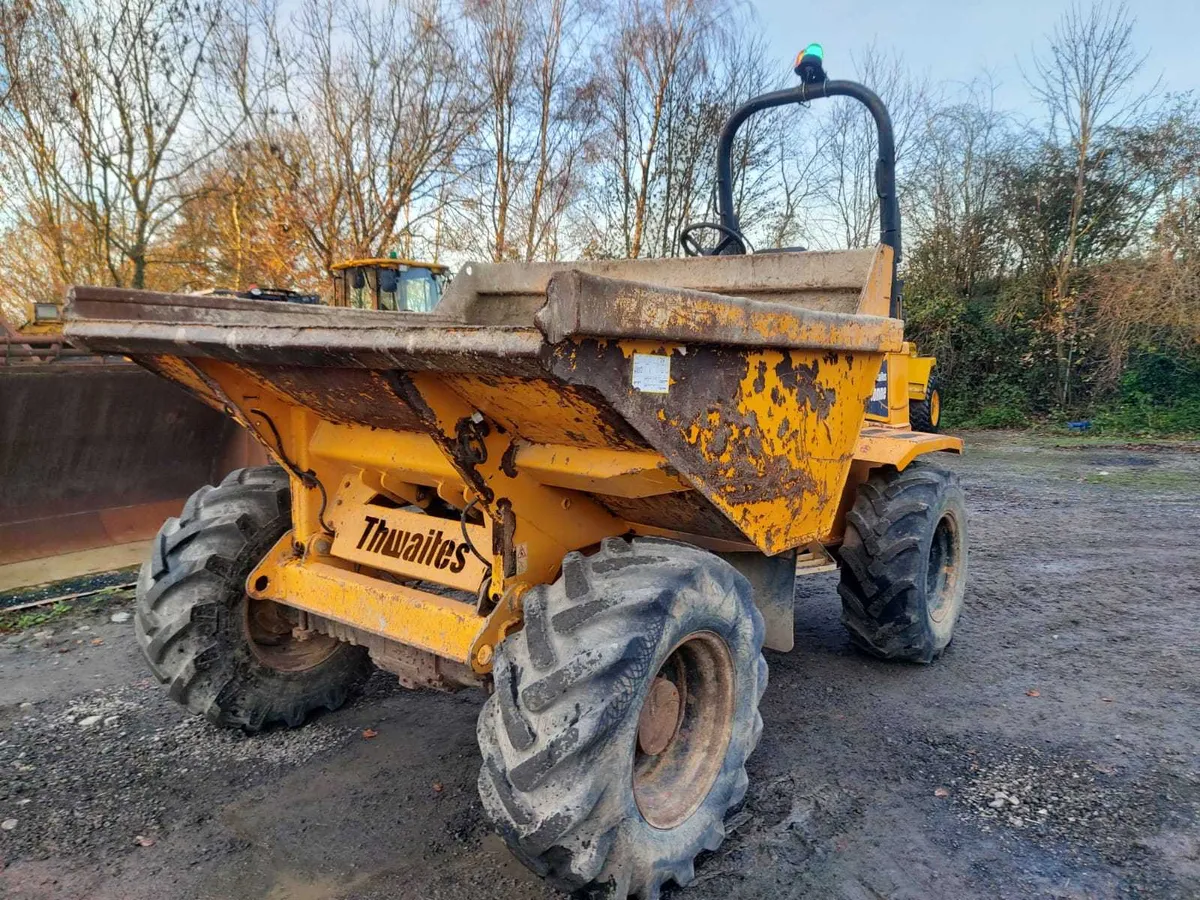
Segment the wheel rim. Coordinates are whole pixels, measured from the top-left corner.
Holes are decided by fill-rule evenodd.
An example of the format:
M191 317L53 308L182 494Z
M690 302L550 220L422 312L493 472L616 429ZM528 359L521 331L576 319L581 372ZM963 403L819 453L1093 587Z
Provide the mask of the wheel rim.
M938 521L930 546L926 577L926 593L930 619L939 625L951 614L961 572L961 536L957 521L951 514L946 513Z
M247 597L245 607L245 627L247 642L258 661L271 668L284 672L297 672L312 668L328 659L338 647L338 639L299 627L299 611L272 601Z
M707 796L721 770L731 737L734 709L734 671L732 657L726 642L714 632L697 632L675 646L653 680L639 716L637 742L633 765L633 789L639 811L649 824L660 829L674 828L691 816Z
M940 393L935 389L931 394L930 399L930 423L935 426L938 425L940 418Z

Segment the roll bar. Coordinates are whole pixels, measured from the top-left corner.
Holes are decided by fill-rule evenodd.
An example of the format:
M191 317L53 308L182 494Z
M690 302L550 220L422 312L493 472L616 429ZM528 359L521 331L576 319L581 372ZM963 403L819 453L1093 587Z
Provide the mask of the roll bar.
M793 88L763 94L751 99L734 111L722 129L718 147L717 174L718 206L721 225L741 233L733 201L732 148L738 129L753 114L771 108L835 96L852 97L866 106L874 119L878 136L878 156L875 169L876 190L880 201L880 241L894 250L890 312L893 317L902 317L901 283L896 275L901 258L901 219L895 181L895 144L890 116L885 105L878 95L860 83L846 80L823 80L816 83L806 83Z

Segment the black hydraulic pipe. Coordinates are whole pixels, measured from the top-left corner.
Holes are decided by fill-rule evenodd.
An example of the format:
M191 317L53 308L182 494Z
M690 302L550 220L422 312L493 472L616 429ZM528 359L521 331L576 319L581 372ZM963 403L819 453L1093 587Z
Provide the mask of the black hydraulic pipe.
M893 248L891 315L899 318L902 314L900 283L897 277L897 269L901 259L901 226L899 205L895 183L895 153L894 136L889 113L879 96L860 83L843 80L828 80L813 84L802 84L794 88L767 93L751 99L736 110L725 124L719 138L717 168L718 207L721 225L741 233L733 201L732 146L738 129L751 115L766 109L833 96L846 96L856 99L867 107L875 122L878 138L878 157L875 169L876 190L880 201L880 242Z

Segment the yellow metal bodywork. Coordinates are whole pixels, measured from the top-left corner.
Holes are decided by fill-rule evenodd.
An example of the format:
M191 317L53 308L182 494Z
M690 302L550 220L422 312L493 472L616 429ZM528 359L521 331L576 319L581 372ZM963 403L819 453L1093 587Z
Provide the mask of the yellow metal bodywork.
M737 385L736 415L713 410L696 417L672 412L665 406L657 412L659 420L715 467L713 480L692 479L692 484L732 521L759 550L772 555L826 537L831 530L846 473L854 453L854 441L864 401L870 393L879 356L871 353L846 354L837 366L820 366L827 351L769 351L745 353L743 373ZM637 342L621 342L622 353L648 352L686 360L687 347L675 345L655 346ZM820 382L804 383L779 375L807 369L821 370Z
M926 398L928 387L936 361L935 357L917 356L915 348L910 345L911 353L908 363L908 391L910 399L920 401Z
M247 592L251 597L281 600L292 606L463 663L470 659L471 647L480 629L480 621L473 604L374 577L369 574L352 570L332 557L296 554L290 533L280 540L247 580Z
M485 519L483 525L455 522L421 512L399 509L377 502L381 492L370 483L376 478L348 478L336 496L335 507L328 519L335 533L330 553L337 558L373 567L411 579L435 579L446 587L475 593L488 574L487 568L471 548L490 548L492 541L490 520Z
M505 464L511 439L497 430L481 437L484 459L467 471L459 464L456 468L492 520L494 530L512 528L504 543L510 549L507 557L494 546L490 593L497 598L503 595L507 582L539 584L554 580L566 552L598 544L603 538L623 533L628 527L587 495L545 485L514 465ZM475 415L477 410L436 374L412 373L410 382L440 431L434 438L446 454L452 453L458 423Z
M954 436L937 434L913 433L897 429L880 427L864 429L860 434L855 452L855 459L875 466L888 465L902 470L920 455L938 451L961 453L963 449L963 439Z
M901 426L909 424L909 402L924 400L936 361L934 357L918 355L915 346L909 342L904 342L902 350L886 354L886 363L888 372L887 411L884 416L869 412L866 417L870 422Z

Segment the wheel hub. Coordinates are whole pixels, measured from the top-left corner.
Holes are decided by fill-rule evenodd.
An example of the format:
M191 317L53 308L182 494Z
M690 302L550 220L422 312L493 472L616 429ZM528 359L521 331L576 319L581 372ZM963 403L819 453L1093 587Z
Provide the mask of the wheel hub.
M674 647L650 685L639 714L636 751L633 762L633 784L635 800L644 819L653 827L670 830L689 818L704 801L721 771L732 737L735 674L731 652L723 638L713 632L703 631L691 634Z
M663 752L675 736L678 729L681 700L678 688L668 679L658 675L654 681L642 708L639 718L638 735L639 748L643 754L655 756Z
M267 600L246 597L244 628L248 644L257 661L269 667L284 672L299 672L312 668L327 659L337 650L339 643L335 637L314 633L300 624L298 610Z
M940 624L950 611L953 599L957 594L957 586L962 564L962 550L957 521L952 515L946 514L938 521L930 547L927 565L926 584L929 614L935 624Z

